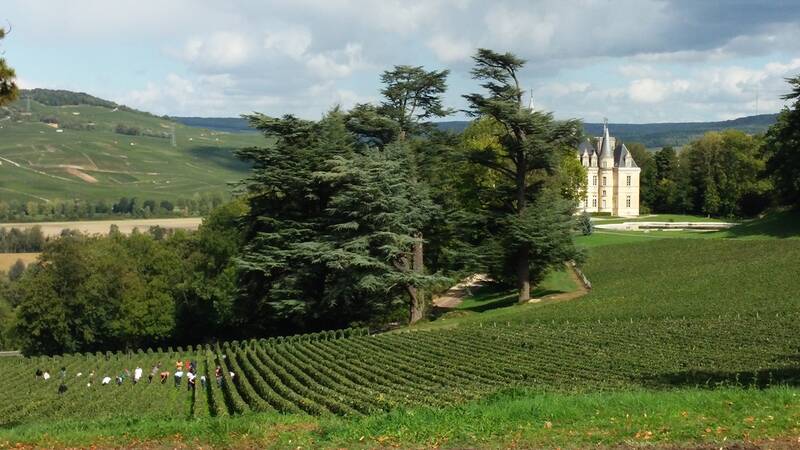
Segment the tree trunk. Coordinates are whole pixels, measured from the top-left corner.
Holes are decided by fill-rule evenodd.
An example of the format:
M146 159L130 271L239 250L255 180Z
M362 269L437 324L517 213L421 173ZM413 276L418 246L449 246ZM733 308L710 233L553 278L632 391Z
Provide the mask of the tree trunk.
M424 318L425 314L424 302L419 290L415 287L411 285L406 285L406 289L408 293L410 300L410 315L409 324L412 325L417 322Z
M519 250L516 263L517 272L518 302L521 303L527 303L530 299L530 288L529 265L529 250L527 246L525 246Z
M518 303L527 303L530 299L529 255L530 250L528 244L523 244L518 251L516 259L517 282L518 292ZM516 199L519 216L523 216L527 203L527 182L526 178L527 172L527 162L524 154L521 150L517 155L517 172L516 177L517 197ZM519 139L524 142L524 134Z
M425 294L423 290L415 287L411 287L414 291L412 294L409 290L409 295L411 298L411 306L410 323L412 324L423 318L426 312ZM412 270L417 273L422 274L424 273L424 267L422 233L418 232L415 236L417 240L414 244L413 249Z

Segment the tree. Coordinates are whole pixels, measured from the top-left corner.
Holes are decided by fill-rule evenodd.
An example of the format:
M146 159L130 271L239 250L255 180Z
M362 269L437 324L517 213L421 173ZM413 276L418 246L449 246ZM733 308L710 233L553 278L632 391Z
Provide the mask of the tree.
M351 159L337 158L326 177L341 182L341 189L331 198L330 211L336 222L330 228L340 249L328 263L350 274L358 274L352 284L362 291L358 295L366 297L383 296L391 299L398 286L402 286L408 296L409 323L414 323L424 318L425 306L421 290L436 281L437 277L426 275L421 269L421 255L415 246L420 240L419 231L428 220L436 208L423 188L408 177L410 161L406 142L398 142L385 147L382 151L370 150L363 154L355 154Z
M24 354L48 354L104 350L112 348L128 348L159 344L172 337L175 324L175 301L177 286L181 285L186 271L183 262L176 253L148 235L134 232L129 238L117 233L107 237L87 237L77 233L68 234L47 244L38 262L27 269L13 288L19 298L16 331Z
M626 145L633 159L641 170L640 175L640 196L641 204L640 209L642 213L647 213L655 209L656 197L656 190L658 182L657 176L658 176L654 155L642 144L637 142L631 142Z
M400 140L404 140L407 133L411 132L417 124L433 117L445 117L452 112L443 107L441 96L447 91L446 80L450 70L434 71L426 71L420 66L399 65L381 75L381 82L385 85L381 92L384 97L379 112L397 122L400 130Z
M678 158L675 149L667 145L654 154L655 182L652 192L648 190L648 194L652 199L651 208L653 212L678 212L683 211L679 186Z
M726 130L721 132L709 132L692 142L681 152L679 164L683 191L687 193L687 204L691 211L716 216L739 216L761 212L768 205L768 193L772 188L770 183L764 179L765 162L761 156L761 140L737 130Z
M765 140L765 152L768 159L768 173L773 181L780 202L787 205L800 206L800 75L786 80L793 87L791 92L782 97L787 100L795 99L793 106L784 108L779 115L776 123L768 130Z
M238 316L244 319L240 327L252 333L277 334L345 325L349 310L336 307L344 301L328 288L335 279L330 267L323 261L323 255L335 251L335 244L326 239L330 218L328 214L330 200L337 188L331 181L320 178L315 174L329 169L329 160L338 156L349 159L356 142L345 128L342 114L335 110L318 123L287 116L280 118L255 115L249 117L251 125L276 143L267 147L242 149L237 152L238 157L252 164L252 173L239 187L247 195L248 212L241 220L245 245L238 260L239 282L242 292L237 301Z
M18 88L15 81L16 75L14 69L9 66L4 58L0 57L0 106L3 106L15 100L18 96ZM6 37L7 31L0 27L0 41Z
M568 155L574 158L574 149L580 135L580 122L576 120L554 121L552 114L529 110L523 105L518 73L526 62L510 53L501 54L487 49L479 49L474 57L475 65L472 71L473 78L482 81L481 85L489 94L470 94L464 96L470 104L470 113L477 117L490 117L502 125L505 130L500 138L500 150L495 152L482 151L473 153L473 161L490 169L503 177L513 188L513 200L507 202L505 212L506 231L513 240L511 259L519 292L518 299L521 303L530 300L531 263L537 263L537 241L527 240L532 234L519 230L529 230L519 222L536 217L526 209L532 200L536 200L556 173L562 158ZM548 258L541 261L544 266L550 262Z
M426 71L420 66L399 65L381 75L381 80L384 86L381 92L384 97L379 112L396 122L400 131L398 137L401 142L405 141L408 134L414 132L421 122L433 117L444 117L451 114L451 110L443 108L442 96L447 90L446 80L450 70L434 71ZM413 257L403 262L419 276L424 275L424 255L423 232L424 222L419 222L418 227L414 232ZM427 306L424 293L411 284L406 287L410 298L410 316L409 323L413 324L425 316ZM416 173L420 170L411 146L403 147L412 164L406 165L408 171L407 176L411 184L410 189L417 191L425 191Z
M17 281L23 274L26 268L25 262L18 258L17 260L10 268L8 272L8 277L10 281Z

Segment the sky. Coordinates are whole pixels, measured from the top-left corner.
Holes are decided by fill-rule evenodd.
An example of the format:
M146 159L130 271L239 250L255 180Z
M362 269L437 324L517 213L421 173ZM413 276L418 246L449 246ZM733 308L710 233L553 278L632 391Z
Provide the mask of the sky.
M380 73L399 64L418 65L430 70L450 69L445 105L460 111L467 107L461 95L482 90L469 73L476 48L510 51L528 61L520 76L525 87L533 90L534 108L553 112L557 118L579 118L589 122L645 123L724 120L760 113L777 112L785 103L779 97L789 90L784 78L800 74L800 1L684 0L420 0L250 0L0 0L0 25L12 30L0 44L1 55L16 69L21 88L54 88L80 91L154 113L181 116L235 116L257 112L274 116L288 114L315 120L336 104L349 109L353 104L380 101ZM451 119L464 119L464 113L456 113Z

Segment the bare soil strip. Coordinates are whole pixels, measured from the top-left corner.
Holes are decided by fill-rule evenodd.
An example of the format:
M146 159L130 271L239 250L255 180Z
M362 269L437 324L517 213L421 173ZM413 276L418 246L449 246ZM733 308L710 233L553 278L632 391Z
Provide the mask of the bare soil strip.
M154 226L170 229L196 230L202 222L202 218L196 217L190 218L137 219L136 219L120 220L86 221L58 222L18 223L0 223L0 227L10 228L27 229L31 228L35 226L40 226L45 237L52 237L60 235L61 231L65 229L77 230L87 234L106 234L109 232L111 225L117 225L119 231L125 234L130 234L135 228L141 231L145 231Z
M26 265L36 261L37 256L38 257L39 253L0 253L0 272L8 271L16 262L18 260L22 260Z

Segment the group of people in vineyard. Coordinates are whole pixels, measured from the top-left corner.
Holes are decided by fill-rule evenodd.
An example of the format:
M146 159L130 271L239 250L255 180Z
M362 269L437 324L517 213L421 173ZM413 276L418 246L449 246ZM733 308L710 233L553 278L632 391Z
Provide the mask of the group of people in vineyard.
M176 371L171 375L168 370L161 370L161 362L156 363L152 368L148 376L148 385L158 376L161 384L165 384L172 375L174 379L174 384L177 389L181 386L183 377L187 378L187 390L194 390L198 377L202 387L205 388L207 380L205 375L197 376L197 366L196 361L186 359L186 361L176 360ZM131 379L134 385L139 383L143 374L143 369L138 366L132 372L125 367L115 378L116 385L123 385L127 379ZM60 384L58 389L59 395L68 391L66 386L67 368L63 366L60 370ZM35 378L47 381L51 378L49 371L37 368L35 372ZM217 366L215 370L215 377L218 385L222 386L223 378L221 366ZM87 377L87 387L92 387L97 370L92 370ZM105 374L100 382L102 386L111 384L112 378ZM76 378L82 377L83 373L78 371ZM231 379L235 376L234 372L230 372Z

